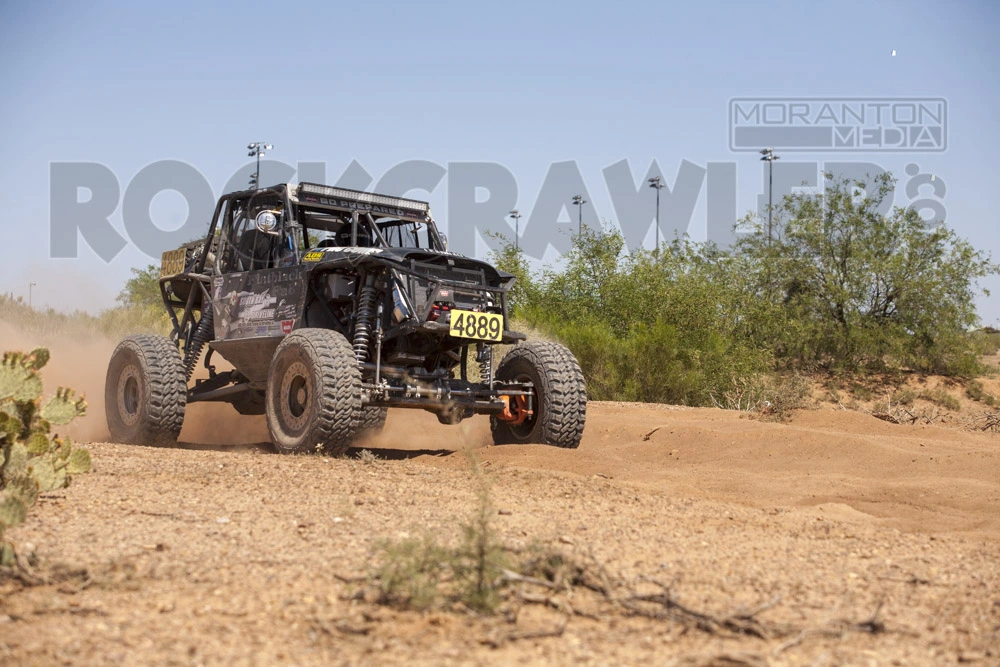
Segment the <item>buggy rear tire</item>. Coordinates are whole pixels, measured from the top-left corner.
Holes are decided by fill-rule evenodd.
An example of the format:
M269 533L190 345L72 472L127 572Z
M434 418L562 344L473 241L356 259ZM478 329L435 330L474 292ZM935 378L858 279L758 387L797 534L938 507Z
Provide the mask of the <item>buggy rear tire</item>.
M117 443L161 445L176 442L183 425L187 394L186 373L178 348L168 337L158 335L142 334L130 336L122 340L112 354L106 378L105 393L105 411L111 439Z
M274 448L280 453L304 453L322 450L335 455L345 452L356 435L361 424L361 377L354 351L344 336L336 331L304 327L293 332L280 343L270 364L266 394L266 419Z
M361 421L357 436L360 437L373 437L382 433L387 417L387 408L381 407L364 407L362 411Z
M490 416L494 444L543 444L566 448L577 448L582 438L586 414L586 388L582 370L572 353L563 345L542 341L532 341L513 347L499 364L496 375L498 381L531 382L534 388L533 405L535 412L520 425L498 419L494 414Z

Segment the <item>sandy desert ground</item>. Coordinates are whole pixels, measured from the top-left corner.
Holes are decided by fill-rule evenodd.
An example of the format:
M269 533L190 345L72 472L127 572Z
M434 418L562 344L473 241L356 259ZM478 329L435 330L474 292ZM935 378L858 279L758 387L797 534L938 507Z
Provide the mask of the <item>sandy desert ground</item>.
M577 451L538 446L492 447L484 417L446 428L427 413L391 411L385 432L340 458L270 454L262 418L241 418L227 406L191 405L180 445L167 449L103 443L102 375L56 355L45 377L89 390L92 414L73 431L91 450L96 467L66 489L44 496L27 521L8 534L48 583L30 586L11 578L0 582L0 663L40 665L75 664L488 664L865 665L1000 664L1000 435L933 425L896 425L853 410L801 410L787 423L765 422L731 410L590 402L584 442ZM423 612L376 605L366 580L384 542L429 534L446 543L459 539L460 527L475 511L483 472L491 485L493 527L506 546L522 553L534 548L558 553L608 584L608 596L582 586L548 591L523 584L493 617L475 614L459 604ZM629 599L655 593L662 603L645 606L665 617L636 613ZM88 358L99 368L110 352L96 343Z

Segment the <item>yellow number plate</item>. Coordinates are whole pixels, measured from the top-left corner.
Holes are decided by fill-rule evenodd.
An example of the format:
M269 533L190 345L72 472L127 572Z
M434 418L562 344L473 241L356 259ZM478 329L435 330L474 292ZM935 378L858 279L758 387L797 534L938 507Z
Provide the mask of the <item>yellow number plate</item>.
M186 248L179 248L181 249L163 252L161 260L161 270L160 275L161 277L177 275L183 272L185 267L186 253Z
M450 327L449 334L454 337L495 342L501 341L503 329L503 315L452 309L450 317Z

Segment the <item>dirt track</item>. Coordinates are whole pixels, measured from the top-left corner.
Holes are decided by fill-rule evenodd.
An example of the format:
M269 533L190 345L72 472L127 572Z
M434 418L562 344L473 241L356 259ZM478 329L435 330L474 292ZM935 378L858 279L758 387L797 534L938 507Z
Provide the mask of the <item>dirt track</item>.
M10 536L25 549L33 548L53 584L28 588L9 582L1 591L0 655L15 664L104 663L149 664L530 663L781 664L1000 664L1000 437L945 428L891 425L860 413L826 410L800 412L790 424L765 423L722 410L590 403L586 434L579 450L489 446L488 422L478 418L448 429L426 414L391 411L386 433L366 445L381 461L274 456L262 445L216 444L265 440L261 420L236 417L227 407L192 407L182 446L168 449L92 444L96 470L49 498ZM536 542L603 567L623 582L646 576L670 583L675 600L720 618L739 608L774 603L758 617L776 631L768 639L703 632L681 624L603 612L592 619L575 615L557 638L517 638L558 628L564 614L535 605L525 608L515 623L462 612L400 612L349 598L363 586L340 579L366 575L379 541L429 532L453 540L476 504L471 464L491 472L497 531L515 549ZM886 632L868 632L875 609ZM474 450L476 464L460 451ZM588 609L583 596L572 603Z

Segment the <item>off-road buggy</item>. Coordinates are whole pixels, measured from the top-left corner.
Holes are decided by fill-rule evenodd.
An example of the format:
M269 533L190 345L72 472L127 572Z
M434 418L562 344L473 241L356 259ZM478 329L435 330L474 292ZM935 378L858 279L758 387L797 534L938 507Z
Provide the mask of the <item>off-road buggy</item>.
M455 424L475 414L489 414L495 443L534 443L576 448L584 430L586 391L580 367L570 351L557 343L531 341L508 327L507 296L515 278L485 262L448 252L445 238L438 232L426 202L302 182L227 194L218 203L205 239L163 254L159 284L173 327L171 336L137 335L126 337L113 353L106 380L106 413L111 436L119 442L153 444L177 440L187 404L206 401L228 402L242 414L264 414L275 447L280 452L343 451L360 435L381 430L389 407L425 409L436 414L442 423ZM218 353L232 368L218 371L212 360ZM497 346L511 347L496 365L494 351ZM202 357L205 377L193 379Z

